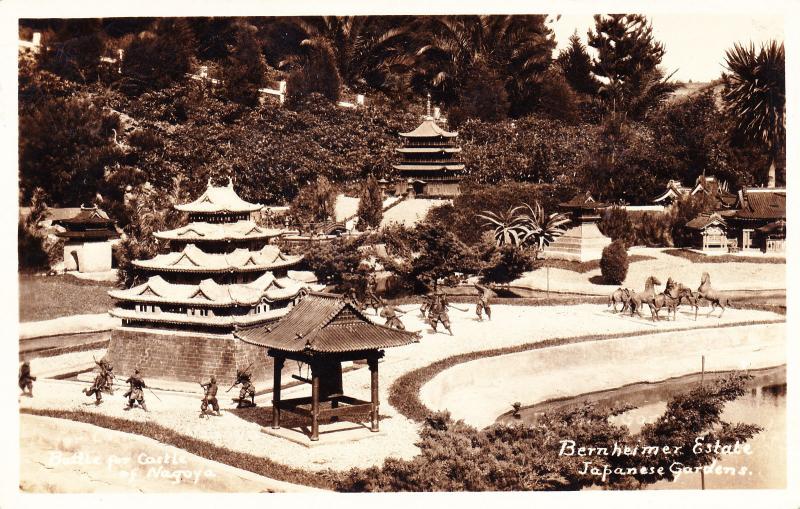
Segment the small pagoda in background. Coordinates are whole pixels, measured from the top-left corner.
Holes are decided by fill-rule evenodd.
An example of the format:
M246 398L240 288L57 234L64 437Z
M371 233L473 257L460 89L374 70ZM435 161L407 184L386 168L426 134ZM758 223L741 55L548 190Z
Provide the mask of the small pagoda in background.
M114 221L109 218L106 213L96 207L86 207L82 206L79 213L70 218L56 221L53 223L64 228L64 232L57 232L56 236L64 240L64 267L65 271L92 272L108 271L112 269L112 240L119 237Z
M251 214L261 210L262 205L245 202L237 195L230 181L227 186L212 186L210 182L204 194L192 203L174 206L177 210L187 212L190 223L180 228L153 234L157 238L168 241L171 251L148 260L134 260L133 265L147 278L144 282L131 288L108 292L118 302L110 314L122 320L122 326L113 332L107 356L120 372L127 373L138 367L146 377L164 380L195 381L214 374L221 381L234 381L237 369L254 362L253 351L232 335L238 326L270 323L285 315L301 292L322 288L310 282L316 280L312 273L292 271L303 257L287 255L269 241L281 232L260 227L251 219Z
M597 223L600 218L600 211L610 206L609 204L598 202L588 192L583 195L578 195L567 202L559 204L560 211L568 215L572 221L566 232L545 248L545 254L547 258L561 259L581 262L600 259L602 255L602 250L612 242L610 238L603 235L598 228Z
M410 196L449 198L460 194L460 183L465 166L460 157L461 148L456 145L457 132L450 132L441 128L430 114L430 100L429 98L426 115L421 124L412 131L399 134L403 139L403 145L395 149L401 160L393 166L399 176L396 186L396 194L401 195L406 193Z

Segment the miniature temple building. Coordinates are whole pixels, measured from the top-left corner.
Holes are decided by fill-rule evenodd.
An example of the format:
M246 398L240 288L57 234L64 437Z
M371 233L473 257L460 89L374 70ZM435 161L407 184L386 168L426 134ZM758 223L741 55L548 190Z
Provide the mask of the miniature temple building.
M600 218L600 210L610 206L605 203L596 202L588 192L584 195L578 195L569 201L559 204L559 209L570 216L571 222L566 232L545 248L545 257L550 258L584 262L601 258L603 249L611 243L611 239L603 235L597 227L597 222Z
M379 429L378 367L385 348L407 345L418 341L418 333L398 330L373 323L360 311L340 295L325 293L309 293L284 317L275 324L240 329L235 333L240 340L260 348L266 348L269 356L274 359L273 403L272 429L281 428L281 413L286 412L308 419L310 426L310 441L319 440L319 426L321 422L340 419L358 422L369 419L371 432ZM342 361L366 360L370 371L370 401L343 394L342 377ZM311 396L281 400L281 373L285 360L293 360L310 366L311 378L294 377L311 385Z
M113 331L107 357L124 373L139 367L150 378L180 381L195 381L213 374L220 380L234 380L237 367L251 363L256 352L234 337L233 333L237 326L249 326L274 322L287 313L302 291L321 289L312 273L291 270L302 261L302 256L286 255L268 241L276 235L275 231L259 227L250 217L263 206L243 201L235 192L230 181L227 186L217 187L210 185L200 198L189 204L177 205L175 209L188 213L190 223L182 228L153 234L156 238L168 240L171 251L147 260L134 260L133 264L143 281L130 288L108 292L117 304L109 313L121 320L122 326ZM269 375L265 372L252 374L261 379Z
M669 180L664 193L653 199L653 203L666 205L670 205L681 199L701 193L713 197L716 201L718 210L729 209L735 205L737 199L736 195L728 191L726 183L719 180L713 176L699 175L696 181L694 187L688 187L683 185L680 181L674 180Z
M740 249L754 251L758 250L778 253L785 248L785 242L779 242L781 233L781 227L766 227L772 223L784 222L782 228L785 241L786 201L786 188L743 188L739 193L736 205L736 211L728 218L728 222L732 227L732 232L735 236ZM773 242L768 243L771 234Z
M63 227L65 231L60 231L55 234L64 240L64 267L66 271L91 272L97 272L108 271L112 269L112 240L119 237L113 220L109 219L105 212L95 207L81 207L80 212L70 218L53 221L57 225Z
M692 231L692 247L705 251L728 251L727 225L724 219L720 214L713 212L714 213L701 214L687 223L686 228Z
M455 143L458 132L449 132L441 128L432 116L426 116L421 124L412 131L400 134L404 141L403 146L395 149L401 158L400 162L392 166L400 176L396 186L396 194L400 195L408 193L409 197L418 196L436 198L450 198L460 194L460 182L465 166L460 157L461 149Z

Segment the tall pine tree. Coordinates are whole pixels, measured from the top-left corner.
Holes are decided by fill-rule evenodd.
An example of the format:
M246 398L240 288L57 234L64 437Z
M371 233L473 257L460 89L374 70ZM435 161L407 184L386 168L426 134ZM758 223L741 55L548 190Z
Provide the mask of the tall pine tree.
M252 106L258 103L259 94L258 89L266 86L266 76L267 68L256 35L256 28L242 21L237 27L235 44L225 62L223 74L225 95L233 101Z
M565 78L575 92L586 94L595 94L598 89L598 83L592 74L592 61L590 56L587 51L586 47L581 41L576 31L569 39L570 45L560 52L557 61L563 71Z
M612 14L607 16L594 15L595 29L588 32L588 44L597 50L598 56L592 60L592 73L603 82L600 92L608 110L636 119L641 119L654 109L676 89L675 84L669 83L659 66L665 52L663 44L654 39L651 25L645 16L638 14Z
M382 219L382 195L380 187L374 176L370 176L365 183L361 193L357 214L359 218L357 225L358 231L363 231L368 228L378 228Z

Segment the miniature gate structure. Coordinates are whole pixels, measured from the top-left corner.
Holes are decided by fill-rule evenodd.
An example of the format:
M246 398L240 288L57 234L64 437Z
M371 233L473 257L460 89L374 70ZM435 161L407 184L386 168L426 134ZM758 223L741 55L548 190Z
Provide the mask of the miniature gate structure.
M370 431L379 432L378 363L386 348L418 342L419 333L402 331L373 323L359 310L339 294L321 293L309 293L284 317L274 324L237 330L236 336L244 342L266 348L269 356L274 358L273 409L272 429L281 428L281 413L285 411L309 419L311 427L310 440L319 441L319 425L321 420L332 418L358 421L370 419ZM367 360L371 377L371 396L369 401L345 395L342 386L342 361ZM311 396L281 400L281 372L286 359L308 364L311 369L311 379L293 375L293 378L311 384Z

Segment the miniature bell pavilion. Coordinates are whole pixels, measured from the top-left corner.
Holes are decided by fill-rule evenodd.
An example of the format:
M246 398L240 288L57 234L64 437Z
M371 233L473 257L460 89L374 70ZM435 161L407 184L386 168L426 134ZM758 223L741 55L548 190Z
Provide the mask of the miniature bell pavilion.
M378 367L385 348L408 345L419 341L419 333L399 330L374 323L342 295L327 293L310 293L300 298L299 303L283 318L274 324L243 328L235 333L238 338L258 348L266 349L273 362L273 392L272 429L280 429L282 411L307 419L310 430L309 437L311 441L319 441L319 426L321 422L340 419L356 422L369 419L371 432L379 431ZM344 394L342 383L342 361L367 360L370 373L370 401ZM298 376L293 378L311 385L311 396L281 399L281 375L285 360L292 360L310 366L311 379Z
M430 114L430 105L428 105L428 113L418 127L412 131L399 134L403 139L403 145L395 149L401 158L400 162L392 166L400 177L396 185L396 195L402 195L407 193L409 197L450 198L460 194L460 182L465 166L460 157L461 149L454 142L459 133L443 130Z
M291 270L303 257L287 255L269 241L282 232L258 226L250 217L263 206L244 201L235 192L230 181L227 186L209 186L202 196L190 203L174 206L177 210L188 213L189 223L181 228L153 234L156 238L168 241L171 251L148 260L134 260L133 265L146 280L128 289L109 291L117 304L110 314L121 319L122 326L113 331L107 358L123 373L139 368L145 376L161 380L194 381L214 374L220 381L233 381L237 369L252 363L256 352L233 336L236 327L271 323L285 315L301 292L322 287L306 282L314 279L310 274ZM255 378L264 378L265 373L253 373Z
M612 242L610 238L602 234L598 228L597 223L600 218L600 210L609 207L609 204L597 202L588 192L584 195L578 195L567 202L558 204L560 211L570 217L571 222L566 232L545 248L545 257L550 258L584 262L601 258L603 249Z
M112 269L112 239L117 239L119 235L116 230L115 223L101 210L96 207L86 207L82 206L79 213L72 217L55 221L54 224L61 226L65 230L55 233L58 237L64 240L64 267L65 271L92 272L108 271Z

